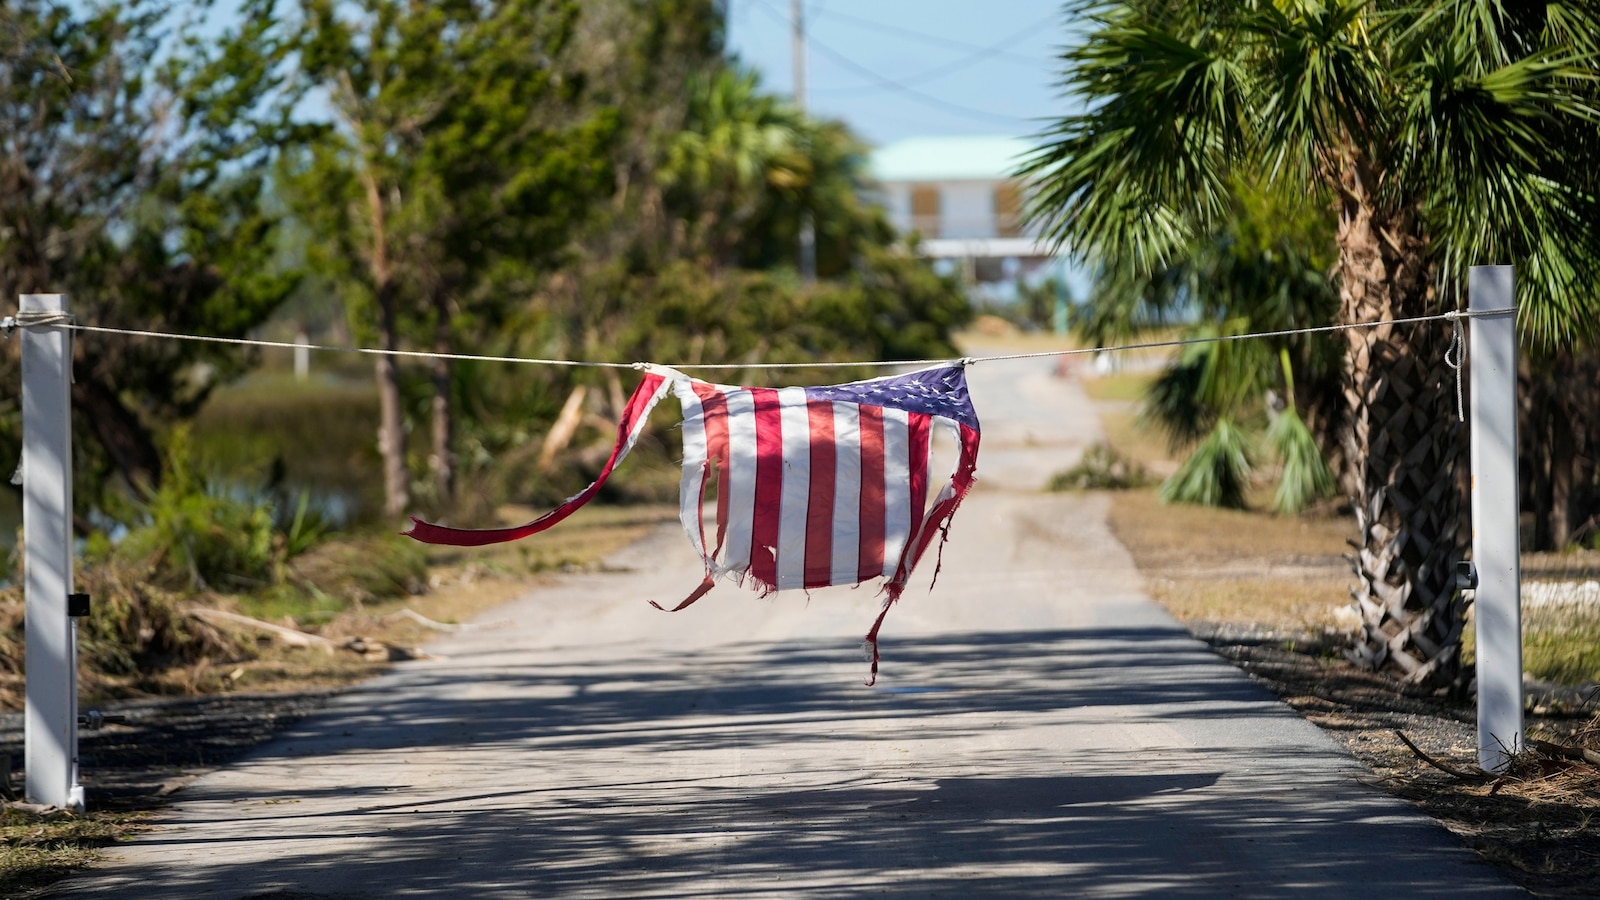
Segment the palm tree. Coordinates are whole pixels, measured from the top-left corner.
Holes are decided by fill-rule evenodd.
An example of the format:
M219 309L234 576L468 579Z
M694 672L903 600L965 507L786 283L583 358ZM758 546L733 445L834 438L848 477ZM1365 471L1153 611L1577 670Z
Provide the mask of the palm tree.
M1531 340L1552 344L1595 334L1600 318L1582 285L1593 282L1600 233L1593 151L1600 98L1600 23L1592 4L1504 4L1495 0L1427 0L1405 5L1377 0L1122 0L1085 0L1070 11L1092 23L1085 43L1065 53L1065 86L1085 110L1056 121L1024 169L1037 185L1035 213L1056 239L1084 252L1149 272L1226 218L1234 179L1328 192L1336 218L1338 322L1384 322L1458 307L1466 268L1478 262L1518 265L1520 322ZM1365 625L1352 655L1369 666L1397 668L1410 682L1432 686L1456 677L1463 608L1451 572L1465 551L1457 470L1461 443L1445 353L1449 329L1431 324L1349 329L1342 378L1342 487L1354 500L1360 533L1355 600Z
M1333 480L1310 424L1326 426L1330 392L1337 394L1337 344L1325 334L1191 345L1183 349L1150 388L1144 416L1164 428L1174 451L1187 447L1191 452L1160 490L1163 501L1242 507L1260 447L1281 463L1273 509L1283 513L1297 512L1331 492ZM1091 299L1091 314L1081 318L1079 332L1100 347L1133 338L1138 330L1192 317L1190 337L1221 337L1326 324L1338 303L1326 271L1332 264L1332 229L1322 205L1239 183L1234 186L1233 213L1218 231L1194 241L1155 272L1138 272L1125 267L1101 268ZM1296 392L1296 371L1303 390Z
M696 80L691 91L684 129L672 139L661 175L669 193L669 205L682 210L691 233L685 236L692 242L704 244L718 264L731 265L748 227L774 193L800 191L812 177L806 150L807 121L800 110L774 95L762 92L756 73L730 64Z

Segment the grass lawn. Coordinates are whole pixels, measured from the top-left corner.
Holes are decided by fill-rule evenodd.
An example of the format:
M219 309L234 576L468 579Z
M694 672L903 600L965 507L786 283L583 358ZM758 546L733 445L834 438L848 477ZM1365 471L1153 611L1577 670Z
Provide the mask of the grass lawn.
M1251 494L1251 511L1225 510L1158 502L1154 487L1115 493L1109 522L1147 578L1147 591L1182 621L1256 626L1266 630L1319 635L1337 627L1333 611L1347 605L1352 577L1344 554L1356 532L1351 518L1325 513L1283 517L1270 512L1270 489L1263 485ZM1529 601L1526 589L1523 617L1524 671L1537 678L1572 687L1600 682L1600 604L1538 604ZM1099 407L1107 440L1120 454L1140 462L1157 478L1170 474L1182 458L1156 429L1140 419L1137 405L1154 374L1145 371L1084 376L1084 388ZM1562 553L1523 554L1523 583L1553 581L1578 583L1600 579L1600 550L1574 550ZM1472 629L1468 627L1465 654L1472 658Z

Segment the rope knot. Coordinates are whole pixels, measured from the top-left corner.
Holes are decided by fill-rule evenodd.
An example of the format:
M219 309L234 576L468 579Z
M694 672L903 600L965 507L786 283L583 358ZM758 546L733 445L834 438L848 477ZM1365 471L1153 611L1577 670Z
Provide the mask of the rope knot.
M1462 383L1462 365L1466 348L1462 320L1467 317L1460 311L1454 310L1444 313L1443 317L1453 323L1453 331L1451 342L1444 354L1444 361L1455 373L1458 421L1465 422Z

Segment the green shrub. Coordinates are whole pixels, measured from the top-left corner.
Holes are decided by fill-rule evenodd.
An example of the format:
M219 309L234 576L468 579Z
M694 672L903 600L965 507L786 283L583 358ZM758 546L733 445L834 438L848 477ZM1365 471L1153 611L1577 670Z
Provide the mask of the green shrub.
M142 520L111 550L115 556L128 561L148 561L157 580L165 586L204 590L214 586L238 588L269 584L275 579L274 515L271 504L222 489L201 474L191 459L188 428L180 427L172 433L164 462L162 484L137 506Z
M1139 463L1124 456L1106 442L1097 442L1086 449L1080 462L1072 468L1054 473L1047 486L1050 491L1080 490L1125 490L1143 487L1151 481L1145 468Z
M1241 509L1245 507L1245 496L1251 467L1248 437L1238 425L1227 419L1219 419L1208 436L1200 443L1174 474L1162 484L1159 494L1161 501Z

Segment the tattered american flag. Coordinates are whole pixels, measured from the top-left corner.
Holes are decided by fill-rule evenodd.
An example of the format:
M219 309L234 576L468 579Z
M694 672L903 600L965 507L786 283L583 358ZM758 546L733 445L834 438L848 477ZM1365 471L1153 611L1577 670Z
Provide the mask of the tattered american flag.
M624 410L614 451L594 483L543 516L519 527L485 530L452 529L415 520L410 535L424 542L471 546L517 539L549 529L590 500L634 445L654 406L670 389L683 407L683 472L680 490L680 520L705 568L705 579L674 610L689 606L724 578L767 592L855 584L882 577L885 602L867 637L875 679L878 664L877 635L888 609L899 599L914 567L937 535L946 532L954 511L974 481L980 433L962 365L947 365L895 376L823 387L757 388L710 384L664 367L650 366ZM932 496L932 432L937 423L953 429L958 449L955 469ZM709 534L704 520L707 493L716 490L715 530Z

